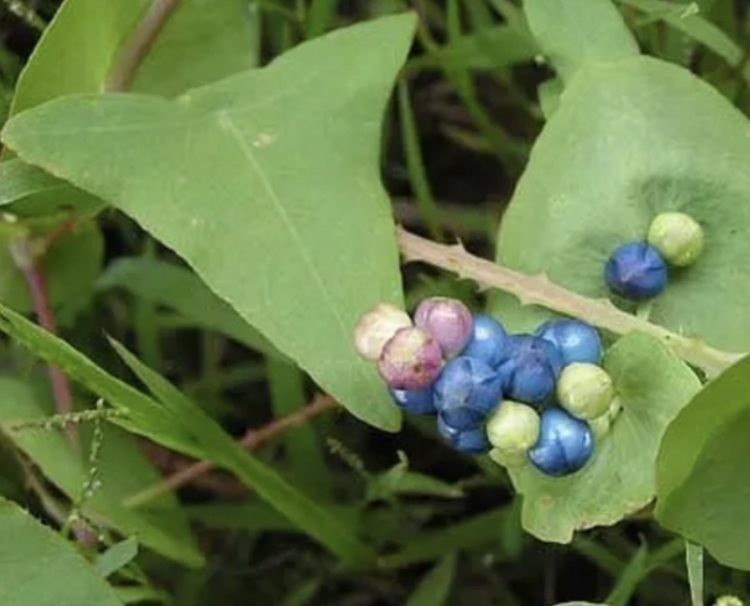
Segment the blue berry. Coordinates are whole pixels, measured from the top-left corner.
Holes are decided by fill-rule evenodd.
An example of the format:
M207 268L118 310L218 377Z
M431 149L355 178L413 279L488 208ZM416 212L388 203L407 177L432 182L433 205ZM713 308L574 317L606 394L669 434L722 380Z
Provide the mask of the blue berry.
M432 387L420 390L406 390L394 389L390 390L393 398L397 405L406 411L413 414L432 414L436 412Z
M564 366L577 362L584 363L599 364L602 356L602 344L598 332L591 326L583 322L572 320L558 320L544 323L535 331L535 335L550 342L556 346L562 357L562 361Z
M605 282L612 291L625 298L638 301L655 297L663 291L667 283L667 267L664 259L659 251L654 247L643 242L634 242L618 247L606 263L604 272Z
M434 396L435 408L447 424L456 429L462 430L474 428L483 423L486 417L502 400L502 391L503 381L499 374L482 360L460 356L448 362L434 385Z
M582 468L591 457L594 447L594 439L589 425L584 421L575 418L560 408L551 408L544 411L541 416L540 436L538 442L528 451L528 456L535 467L545 474L552 476L562 476L571 474Z
M482 425L469 429L462 430L448 424L445 419L439 415L437 425L438 432L457 450L463 453L470 454L481 454L489 451L491 446L487 438L484 426Z
M474 317L473 329L471 339L463 351L462 355L481 360L493 368L497 368L507 357L508 353L507 341L509 337L502 325L495 319L487 315L479 314Z
M498 372L502 376L505 395L510 399L529 404L541 404L549 400L555 392L556 380L563 366L561 354L554 345L546 340L529 335L514 335L509 338L511 356L499 367Z

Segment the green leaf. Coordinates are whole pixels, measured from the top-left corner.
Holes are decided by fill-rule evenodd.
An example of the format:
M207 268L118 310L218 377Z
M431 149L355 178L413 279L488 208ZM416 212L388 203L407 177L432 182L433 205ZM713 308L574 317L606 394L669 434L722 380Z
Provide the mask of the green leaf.
M351 533L351 529L328 510L299 491L271 468L245 451L205 413L167 381L145 366L119 344L112 343L130 367L158 398L157 402L107 373L74 348L0 304L0 329L48 362L53 363L109 403L122 410L127 416L114 418L116 422L131 431L147 437L160 444L198 459L205 459L229 470L281 513L344 560L358 564L374 560L374 553Z
M524 9L532 32L563 79L567 82L582 67L590 63L609 62L637 55L639 51L635 40L611 0L524 0Z
M250 348L272 356L282 356L269 342L246 322L224 301L218 297L190 270L165 261L144 257L119 258L107 267L97 281L98 289L122 288L136 296L157 305L173 309L196 326L209 330L214 330L234 339Z
M745 477L750 448L746 435L750 428L750 358L746 358L709 383L690 403L670 426L664 437L659 454L657 478L658 494L656 517L662 525L707 548L714 558L727 565L750 570L750 546L745 538L750 531L750 517L747 507L750 491Z
M0 603L9 606L80 606L84 604L95 604L99 606L117 606L122 604L113 591L85 560L72 547L51 530L43 526L13 503L0 498L0 535L3 539L0 543L0 565L3 581L0 585Z
M592 299L609 296L602 275L605 262L617 245L644 238L654 214L675 209L692 215L704 228L707 243L703 255L692 267L671 272L669 286L653 303L650 320L687 336L699 337L715 347L731 351L750 351L750 314L746 314L746 293L750 287L750 275L743 269L750 265L750 239L741 235L750 229L750 214L746 200L750 199L750 125L747 119L714 90L684 69L649 58L636 58L585 68L568 84L558 108L540 135L501 226L498 259L507 266L530 273L545 272L551 280ZM529 329L548 314L536 308L523 308L505 296L496 309L515 329Z
M596 446L594 457L582 470L570 476L559 478L546 476L530 465L509 471L517 491L524 495L522 521L525 529L542 540L563 543L571 542L575 531L603 525L611 525L646 506L655 496L655 464L660 441L667 426L700 388L698 379L689 368L656 339L640 333L631 333L618 341L605 355L603 365L612 378L622 409L609 432Z
M606 599L607 603L613 606L626 606L628 605L637 586L643 578L647 575L648 555L648 547L643 543L635 552L626 566L620 575L615 586Z
M372 477L367 487L368 499L372 500L379 499L387 499L397 495L420 495L447 498L459 498L463 496L463 492L460 488L433 477L416 472L408 471L408 461L403 453L399 453L401 460L387 471Z
M281 599L278 606L304 606L311 601L319 590L323 583L321 579L313 578L295 587Z
M445 556L421 581L417 588L407 601L405 606L443 606L447 601L454 578L456 565L456 557L454 552Z
M99 555L95 563L95 569L101 576L105 578L127 565L138 555L138 542L135 537L131 537L109 547L106 551Z
M185 95L173 102L142 96L121 95L64 99L23 114L6 125L4 140L24 158L117 205L188 262L209 286L355 415L382 429L398 430L401 417L372 365L357 359L350 334L359 316L378 301L402 302L397 250L388 203L377 172L380 118L395 75L406 55L414 26L413 15L402 15L357 25L300 45L262 70L251 71Z
M244 0L182 0L157 37L156 42L139 67L131 87L133 91L166 96L175 96L189 89L219 80L257 65L259 57L260 33L260 18L257 7Z
M160 476L125 434L117 428L106 426L99 461L101 487L83 507L83 512L100 523L128 535L138 535L143 544L163 555L195 568L204 562L192 538L186 516L180 509L176 498L170 493L153 502L151 507L138 510L129 509L122 504L125 497L154 483ZM10 377L0 377L0 427L14 442L40 469L44 475L73 501L78 501L87 477L87 465L71 447L65 436L57 430L34 427L21 427L24 423L41 421L47 417L28 386Z
M49 174L37 167L29 165L17 159L12 159L0 163L0 206L4 206L42 192L50 192L63 195L70 189L74 189L70 184Z

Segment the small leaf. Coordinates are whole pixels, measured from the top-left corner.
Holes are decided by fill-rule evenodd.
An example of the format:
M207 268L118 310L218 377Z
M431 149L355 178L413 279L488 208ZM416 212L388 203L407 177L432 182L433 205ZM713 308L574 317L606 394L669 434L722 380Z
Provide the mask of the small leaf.
M628 57L637 55L639 51L635 40L611 0L524 0L524 9L532 32L564 80L569 81L576 71L587 64L594 62L609 62Z
M525 529L541 540L563 543L571 542L575 531L603 525L611 525L646 506L655 496L655 465L658 448L666 427L699 389L700 382L690 369L656 339L639 333L631 333L618 341L606 354L603 365L612 378L622 409L608 434L596 445L595 454L582 470L570 476L559 478L546 476L530 465L509 472L517 490L524 495L522 521Z
M750 545L746 539L750 530L750 513L747 508L750 497L746 471L750 453L750 442L747 438L750 427L750 356L731 368L707 385L690 403L670 426L664 437L659 454L657 479L658 491L656 517L662 525L696 543L705 546L714 558L729 566L750 570Z
M351 333L360 315L380 300L403 304L393 223L377 166L381 115L397 70L402 64L411 41L415 17L407 14L360 24L300 45L264 69L251 71L186 94L175 101L132 95L67 98L22 114L6 125L5 139L21 156L106 199L133 217L153 235L186 259L213 291L223 298L355 415L382 429L398 430L401 416L373 367L355 355Z
M13 503L0 498L0 535L3 539L0 543L0 565L3 581L0 585L0 604L11 606L80 606L84 604L95 604L99 606L121 606L122 602L118 599L112 589L76 551L73 547L48 528L43 526Z
M115 572L129 564L138 555L138 542L135 537L131 537L111 546L104 552L98 556L94 566L96 571L103 577L106 578Z
M422 580L414 592L409 598L405 606L443 606L447 601L454 578L456 565L456 557L454 552L445 556Z

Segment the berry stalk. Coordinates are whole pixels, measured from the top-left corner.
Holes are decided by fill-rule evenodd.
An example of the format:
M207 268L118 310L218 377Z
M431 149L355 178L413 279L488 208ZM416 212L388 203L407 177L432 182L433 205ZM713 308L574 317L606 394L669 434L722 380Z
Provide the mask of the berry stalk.
M436 243L397 227L396 235L401 252L406 262L420 261L452 272L463 278L472 280L484 286L500 289L516 296L523 305L538 305L559 313L581 320L616 334L626 334L632 331L640 331L658 338L686 362L700 369L710 378L716 376L746 356L746 353L725 352L714 348L697 338L683 336L618 309L610 301L587 298L553 283L544 274L528 275L491 262L468 253L462 244L446 245Z

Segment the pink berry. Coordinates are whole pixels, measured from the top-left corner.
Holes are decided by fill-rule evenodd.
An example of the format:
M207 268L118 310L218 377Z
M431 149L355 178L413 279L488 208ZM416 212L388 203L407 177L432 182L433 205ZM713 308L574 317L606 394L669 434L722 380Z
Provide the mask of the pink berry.
M354 330L354 341L356 350L363 358L374 361L378 360L385 345L395 334L399 329L413 326L411 320L406 312L394 305L387 303L380 303L361 317Z
M404 389L408 390L423 389L431 385L440 373L442 366L442 356L439 344L434 338L420 328L401 328L388 342L382 352L378 362L378 369L382 377L391 389Z
M463 303L455 299L439 297L432 297L421 302L416 311L414 318L416 326L426 331L437 340L446 359L459 354L465 347L472 336L473 324L472 314Z

